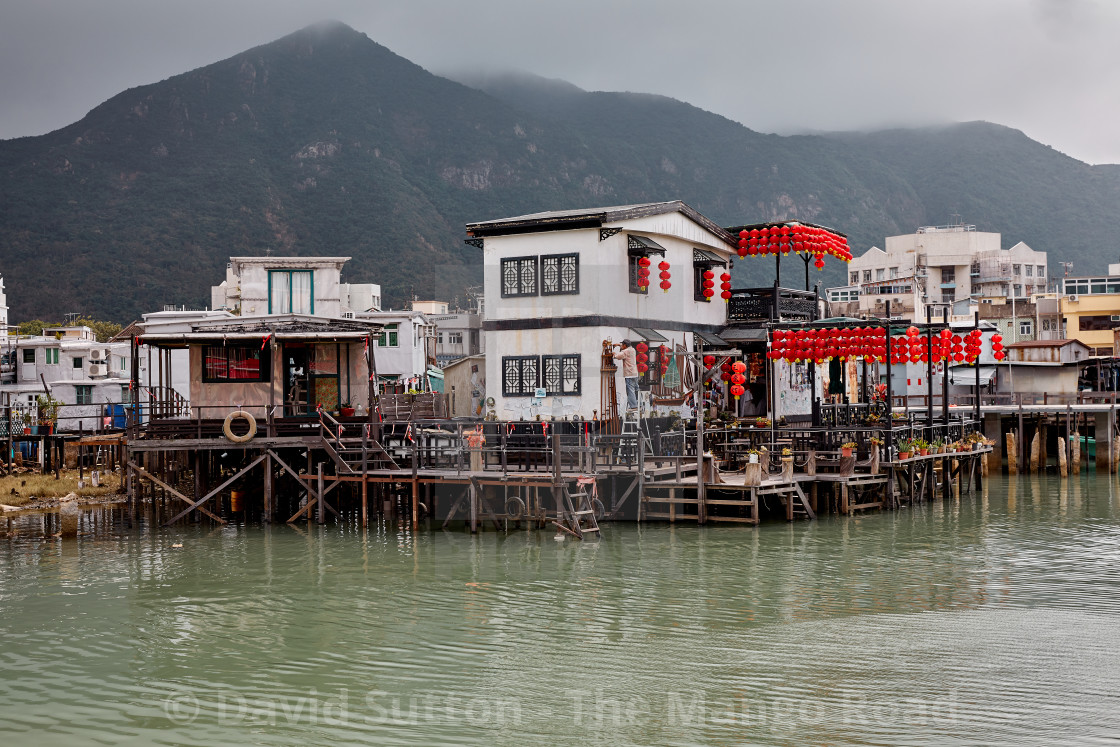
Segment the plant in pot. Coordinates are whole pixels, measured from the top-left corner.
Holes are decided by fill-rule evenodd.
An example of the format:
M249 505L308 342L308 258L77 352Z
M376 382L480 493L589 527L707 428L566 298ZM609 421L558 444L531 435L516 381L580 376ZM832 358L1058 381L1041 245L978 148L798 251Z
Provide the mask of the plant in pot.
M355 409L348 400L343 402L340 407L340 412L341 416L346 417L353 417L355 413Z
M771 420L768 418L759 416L755 419L754 423L755 427L760 428L769 428L771 425Z
M848 441L841 444L841 453L842 457L850 457L853 455L853 451L857 446L856 442L852 442Z
M58 415L62 402L53 398L50 394L38 396L36 401L38 411L39 427L47 427L47 433L52 433L57 422Z
M911 455L913 444L913 440L908 438L903 438L899 440L898 448L899 452L898 456L900 460L908 459Z

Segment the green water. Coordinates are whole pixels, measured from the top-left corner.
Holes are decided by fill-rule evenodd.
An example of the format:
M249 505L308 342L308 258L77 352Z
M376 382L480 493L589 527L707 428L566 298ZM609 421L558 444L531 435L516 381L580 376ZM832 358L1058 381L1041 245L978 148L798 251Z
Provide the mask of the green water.
M351 525L130 529L102 514L75 540L44 538L33 521L0 540L0 728L4 744L538 744L1040 744L1107 742L1120 736L1120 501L1115 481L991 480L982 495L890 513L761 527L609 526L598 544L555 539L551 531L469 534L460 531L408 533L384 525L365 533Z

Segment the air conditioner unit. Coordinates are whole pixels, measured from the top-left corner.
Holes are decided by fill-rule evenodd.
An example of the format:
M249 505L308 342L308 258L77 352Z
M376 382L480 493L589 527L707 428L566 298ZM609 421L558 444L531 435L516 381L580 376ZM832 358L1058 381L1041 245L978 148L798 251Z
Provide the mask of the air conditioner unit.
M1074 294L1075 295L1069 295L1067 299L1071 302L1077 302L1078 300L1078 296Z
M89 375L92 377L107 376L108 372L108 368L107 364L101 363L89 364Z
M100 349L91 349L89 352L89 356L90 360L99 361L104 359L104 351Z

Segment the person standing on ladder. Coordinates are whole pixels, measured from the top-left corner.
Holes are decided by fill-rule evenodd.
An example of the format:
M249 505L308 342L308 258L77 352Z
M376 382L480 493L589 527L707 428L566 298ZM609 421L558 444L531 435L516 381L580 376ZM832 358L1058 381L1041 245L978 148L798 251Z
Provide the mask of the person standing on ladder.
M638 406L639 374L637 369L636 352L629 339L624 339L620 344L620 350L613 354L613 358L622 362L622 371L626 386L627 410L637 410Z

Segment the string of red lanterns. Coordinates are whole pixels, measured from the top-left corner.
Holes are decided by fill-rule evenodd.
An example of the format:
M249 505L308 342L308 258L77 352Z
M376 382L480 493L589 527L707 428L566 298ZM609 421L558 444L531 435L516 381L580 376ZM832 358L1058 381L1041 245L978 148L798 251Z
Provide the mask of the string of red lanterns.
M962 336L943 328L933 339L932 347L930 341L917 327L910 326L904 334L888 337L885 329L880 327L822 328L795 330L774 330L771 335L770 348L767 354L768 359L792 362L813 361L820 363L833 358L849 358L862 357L884 363L889 358L892 364L947 361L975 363L981 354L982 331L976 328ZM1005 357L1000 334L991 336L992 355L997 361Z
M666 261L662 260L659 264L658 267L660 271L659 275L660 279L660 288L667 293L671 286L671 281L670 264Z
M748 229L744 229L739 232L738 253L740 257L797 253L810 253L814 255L816 268L823 271L825 255L831 255L845 262L851 261L852 255L848 248L847 238L823 228L797 223L783 223Z
M637 280L637 284L640 290L645 291L649 284L650 267L651 263L648 257L643 256L638 259Z
M725 303L729 302L732 296L731 287L731 275L725 271L720 275L721 285L721 297Z

